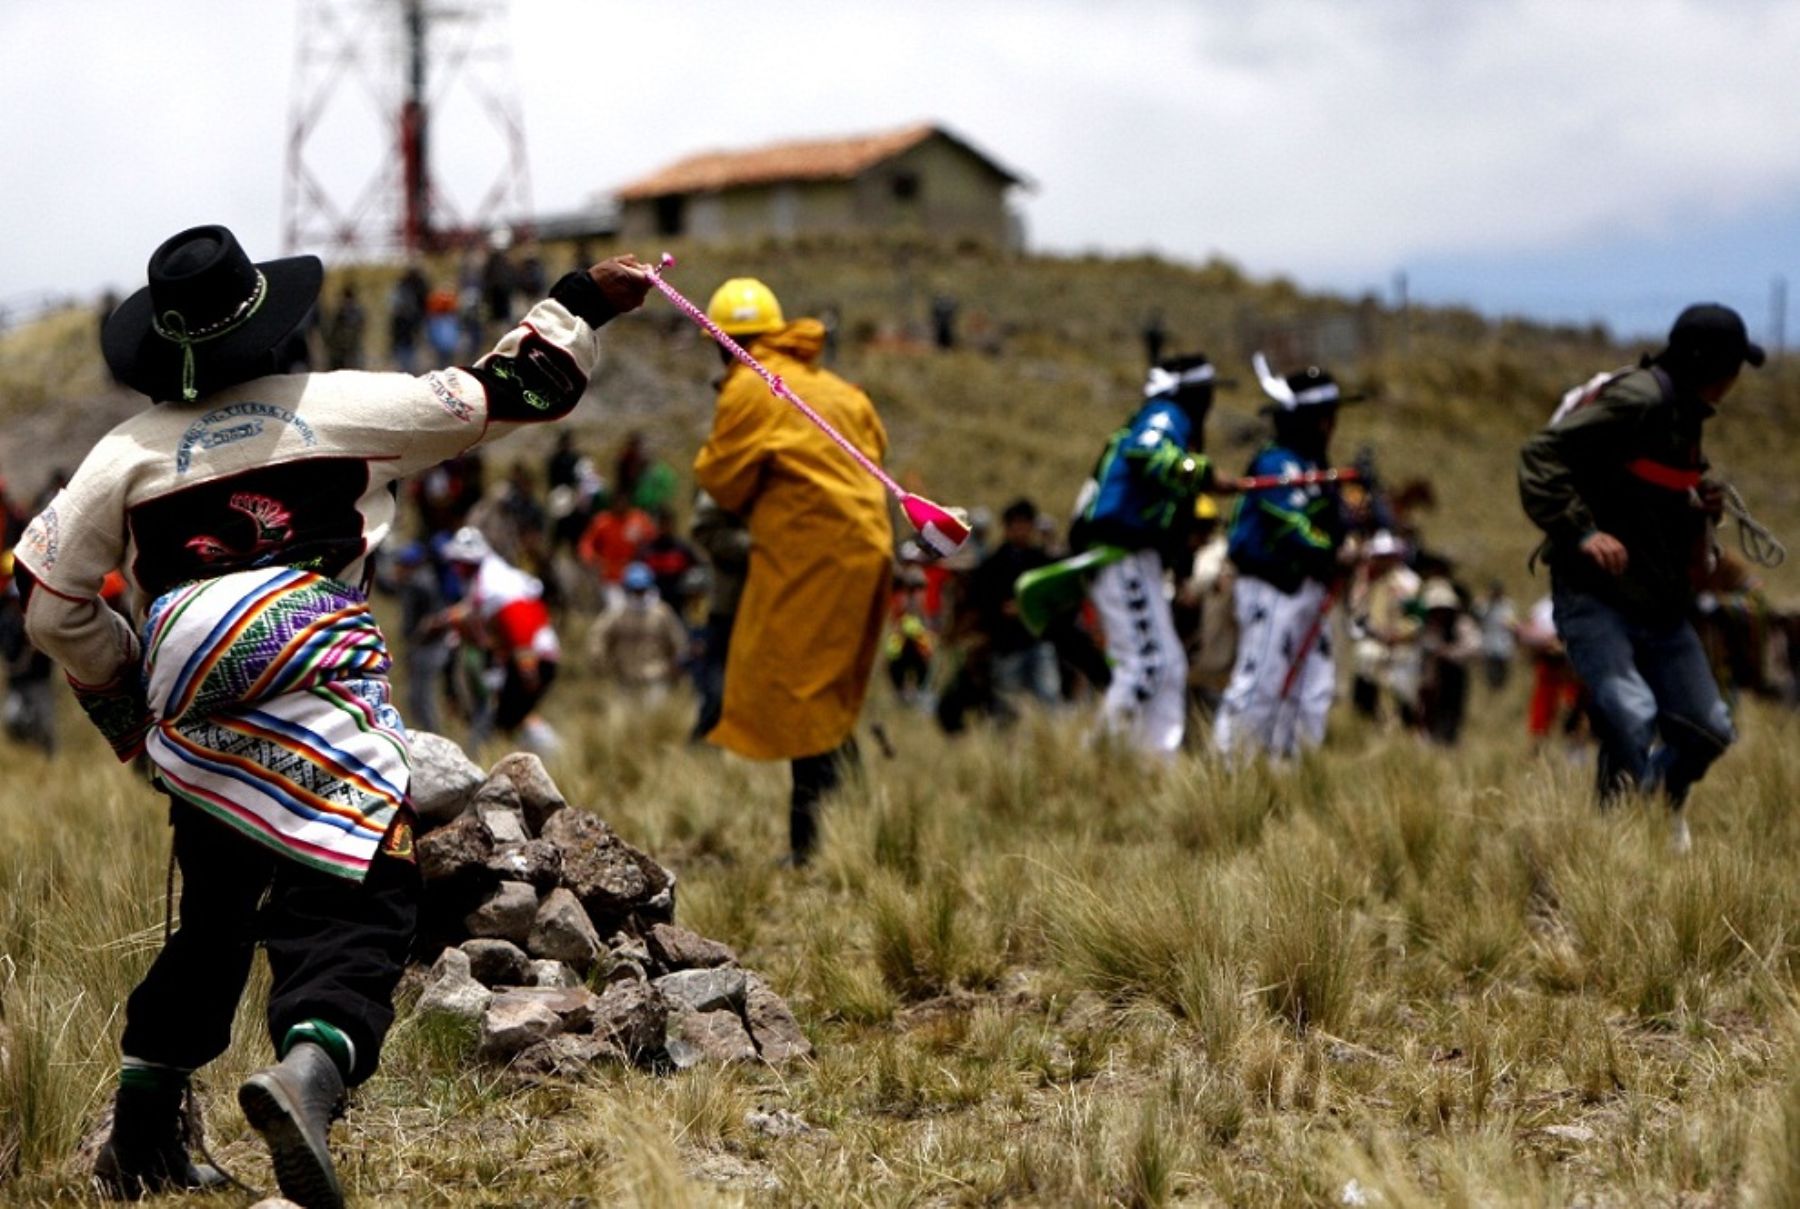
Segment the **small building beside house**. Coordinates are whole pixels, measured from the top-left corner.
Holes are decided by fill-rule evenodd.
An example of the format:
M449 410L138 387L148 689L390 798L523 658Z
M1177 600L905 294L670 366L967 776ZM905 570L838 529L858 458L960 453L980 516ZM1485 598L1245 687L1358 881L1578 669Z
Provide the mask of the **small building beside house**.
M1009 190L1030 186L1026 179L937 124L920 124L889 132L844 138L792 141L741 151L715 151L687 157L617 190L619 237L626 242L675 237L720 241L769 236L780 238L822 234L920 232L951 239L972 238L1013 250L1023 242L1019 220L1009 205Z

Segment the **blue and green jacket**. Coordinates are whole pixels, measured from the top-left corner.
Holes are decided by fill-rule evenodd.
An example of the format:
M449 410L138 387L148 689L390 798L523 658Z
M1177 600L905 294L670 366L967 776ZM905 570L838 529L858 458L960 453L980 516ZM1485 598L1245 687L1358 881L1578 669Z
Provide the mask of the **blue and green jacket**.
M1183 533L1193 510L1193 500L1203 484L1206 459L1188 448L1195 429L1190 415L1167 395L1149 399L1127 424L1112 434L1094 472L1086 503L1078 515L1077 545L1115 545L1126 549L1165 548L1174 536Z
M1284 593L1293 593L1309 578L1326 583L1335 573L1337 551L1345 536L1334 489L1315 485L1278 487L1244 493L1235 504L1228 540L1228 554L1239 572L1271 584ZM1247 471L1247 476L1288 475L1321 468L1317 463L1273 442L1256 453Z

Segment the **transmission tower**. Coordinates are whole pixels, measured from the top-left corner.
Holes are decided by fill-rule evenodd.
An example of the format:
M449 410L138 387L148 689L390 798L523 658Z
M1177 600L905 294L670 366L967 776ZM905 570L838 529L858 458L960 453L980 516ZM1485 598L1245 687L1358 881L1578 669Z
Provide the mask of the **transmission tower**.
M471 244L496 226L528 224L531 204L524 133L510 50L506 0L300 0L296 63L289 115L283 205L283 240L288 252L312 251L325 254L418 253Z

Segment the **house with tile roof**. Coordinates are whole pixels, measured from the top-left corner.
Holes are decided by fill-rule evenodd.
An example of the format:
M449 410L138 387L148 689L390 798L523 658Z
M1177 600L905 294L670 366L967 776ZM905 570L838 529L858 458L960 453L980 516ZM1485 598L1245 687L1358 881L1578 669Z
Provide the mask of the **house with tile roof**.
M617 189L618 235L625 242L675 238L723 241L748 238L879 232L918 232L951 239L972 238L1008 249L1021 244L1019 219L1009 204L1011 189L1031 187L1025 178L940 125L923 123L892 131L841 138L790 141L744 150L707 152L689 156Z

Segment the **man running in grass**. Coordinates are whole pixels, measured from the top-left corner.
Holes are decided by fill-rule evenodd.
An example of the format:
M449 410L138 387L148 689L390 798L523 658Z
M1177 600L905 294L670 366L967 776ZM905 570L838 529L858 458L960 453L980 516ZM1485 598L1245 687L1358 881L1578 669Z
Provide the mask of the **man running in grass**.
M1683 808L1692 787L1734 740L1732 721L1691 621L1697 585L1713 564L1712 526L1723 510L1723 488L1705 476L1702 429L1734 386L1745 363L1760 367L1766 358L1734 311L1716 304L1697 304L1680 313L1662 350L1632 368L1596 379L1567 396L1551 423L1526 442L1519 459L1519 485L1524 510L1547 536L1542 551L1551 570L1555 625L1573 668L1590 693L1589 713L1600 743L1597 789L1603 804L1634 788L1659 792L1670 808L1671 844L1680 853L1692 844Z

